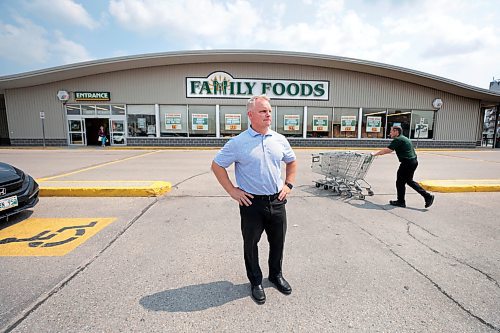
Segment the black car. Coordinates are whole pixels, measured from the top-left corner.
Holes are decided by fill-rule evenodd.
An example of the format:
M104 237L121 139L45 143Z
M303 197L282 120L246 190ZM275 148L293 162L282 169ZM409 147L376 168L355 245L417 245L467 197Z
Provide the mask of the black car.
M11 215L18 213L26 209L34 207L38 202L39 186L33 178L19 169L8 164L0 162L0 220L6 218Z

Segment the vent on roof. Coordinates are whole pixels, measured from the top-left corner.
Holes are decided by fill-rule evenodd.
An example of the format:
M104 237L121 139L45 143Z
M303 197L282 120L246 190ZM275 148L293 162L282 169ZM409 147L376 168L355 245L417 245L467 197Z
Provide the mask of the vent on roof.
M493 81L490 82L490 85L489 90L497 92L500 92L500 80L495 80L493 77Z

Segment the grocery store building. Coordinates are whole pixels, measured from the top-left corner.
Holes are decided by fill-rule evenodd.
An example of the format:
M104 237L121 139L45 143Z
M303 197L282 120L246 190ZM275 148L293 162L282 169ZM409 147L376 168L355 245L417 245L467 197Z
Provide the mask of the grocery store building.
M212 50L151 54L99 60L0 77L0 144L16 146L87 146L98 145L98 128L104 125L112 146L168 146L177 147L221 146L230 138L249 127L245 105L251 95L268 94L273 108L272 129L288 137L292 146L329 147L378 147L387 145L390 126L397 124L402 127L405 135L418 142L418 147L442 147L473 148L480 145L485 110L500 106L500 93L405 68L355 59L316 54L274 51L230 50Z

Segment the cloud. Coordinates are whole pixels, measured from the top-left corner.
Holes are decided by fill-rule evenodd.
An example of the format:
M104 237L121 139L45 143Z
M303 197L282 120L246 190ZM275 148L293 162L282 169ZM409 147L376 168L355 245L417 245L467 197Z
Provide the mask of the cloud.
M19 64L29 64L30 62L43 63L47 61L50 55L48 50L49 46L48 40L46 38L47 33L45 29L34 24L30 21L21 17L15 17L13 18L17 25L5 24L0 21L0 57Z
M64 64L68 64L78 62L88 61L93 59L89 54L84 46L72 41L65 38L61 32L57 31L55 34L55 42L50 51L52 53L59 56L59 57Z
M81 61L90 60L91 58L85 47L79 44L65 38L62 33L58 31L51 33L27 19L19 16L14 16L13 18L16 24L5 24L0 21L0 59L5 59L11 62L23 65L27 68L34 69L38 63L44 66L50 63L60 64L63 63L72 63Z
M500 65L495 55L500 53L500 36L498 26L499 7L489 0L400 0L282 0L264 3L253 0L162 0L109 0L108 13L93 14L102 24L96 29L85 32L88 37L82 43L93 41L92 37L99 39L106 33L111 47L97 50L105 56L118 54L114 50L131 50L122 55L143 53L147 50L226 49L269 49L321 53L374 61L412 69L483 87L487 85L492 76L500 76ZM65 62L86 60L90 57L86 47L46 28L58 20L73 23L72 29L57 27L67 35L78 34L78 28L89 29L96 26L92 17L76 0L21 0L26 16L35 12L52 20L36 21L45 29L19 17L16 22L0 23L0 58L27 63L27 59L37 63L60 61ZM88 5L89 10L99 7Z
M70 0L34 0L25 3L25 8L29 11L38 15L39 16L53 20L62 21L76 25L83 26L89 29L94 29L99 25L97 21L94 20L82 5Z
M486 87L495 70L499 72L500 68L499 62L495 63L493 54L500 54L500 38L495 27L495 20L490 17L480 14L486 11L485 2L479 1L475 2L454 0L429 0L413 3L402 8L391 16L384 16L382 27L389 32L383 43L406 41L412 47L392 54L386 58L386 62L422 71L478 86Z
M111 0L109 7L110 14L126 29L142 33L172 37L185 38L192 40L203 38L207 40L216 39L221 43L231 41L237 38L250 38L260 21L259 15L252 4L244 0L231 1L224 3L208 0L164 1L142 0Z

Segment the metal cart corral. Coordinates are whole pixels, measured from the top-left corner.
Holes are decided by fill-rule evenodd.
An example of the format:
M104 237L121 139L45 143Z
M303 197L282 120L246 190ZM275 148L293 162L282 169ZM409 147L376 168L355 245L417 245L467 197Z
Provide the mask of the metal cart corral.
M371 186L364 178L374 158L371 154L347 151L340 152L324 152L312 155L312 163L311 167L313 172L324 175L324 179L314 181L316 187L322 187L326 190L332 190L344 197L351 197L355 196L361 199L365 199L364 189L367 195L371 196L375 193L371 190Z

